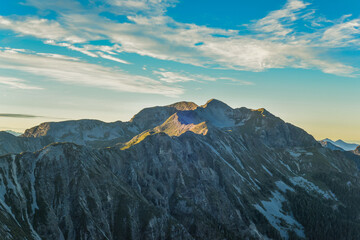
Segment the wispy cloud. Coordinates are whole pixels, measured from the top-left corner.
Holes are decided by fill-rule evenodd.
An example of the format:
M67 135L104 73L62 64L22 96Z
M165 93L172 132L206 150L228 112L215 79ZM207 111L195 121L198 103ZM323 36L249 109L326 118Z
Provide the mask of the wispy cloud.
M40 56L44 56L46 57L58 59L69 60L78 61L79 59L80 58L71 57L63 55L51 53L35 53Z
M41 116L31 115L25 114L21 114L5 113L0 113L0 117L15 118L34 118L43 117Z
M125 64L130 64L130 63L126 61L119 58L114 57L110 55L105 54L101 52L98 52L99 56L105 59L106 59L114 61Z
M36 55L32 54L14 53L0 52L0 68L28 73L35 76L41 76L45 79L72 84L87 86L99 87L118 91L160 94L168 96L177 96L183 92L183 89L175 86L168 86L154 79L147 77L138 75L134 75L111 68L83 62L57 58ZM3 83L12 84L8 79L3 79ZM17 84L19 83L16 78L11 80ZM16 85L20 87L22 85Z
M94 53L90 52L90 51L83 47L77 47L72 44L66 43L67 42L62 42L58 43L53 40L46 40L44 43L51 45L65 47L71 50L77 51L82 53L91 57L98 57L98 55Z
M160 69L157 71L153 71L153 74L158 75L160 80L166 82L170 83L183 82L195 81L198 82L204 82L208 81L212 82L219 81L223 81L234 84L239 85L253 85L253 83L249 81L245 81L233 78L227 77L214 77L201 74L193 74L185 72L180 72L182 73L167 71L164 69Z
M121 0L105 0L106 3L111 7L107 10L117 13L115 14L127 14L125 15L134 14L143 14L156 16L161 15L165 13L167 8L174 6L179 1L175 0Z
M259 32L266 33L272 33L276 35L283 36L287 35L294 30L289 27L297 20L301 10L305 9L308 4L300 0L289 0L282 9L270 12L267 16L255 22L255 23L250 27Z
M0 76L0 84L9 86L11 88L21 89L28 90L42 90L43 88L35 86L34 86L27 84L25 80L17 78L10 77L6 77Z
M65 47L71 50L77 51L94 58L100 57L109 60L125 64L131 64L127 61L110 55L115 55L120 52L122 51L118 45L110 46L101 46L85 45L82 47L77 47L72 44L66 43L67 42L62 42L58 43L53 40L47 40L43 42L46 44L57 46Z
M83 42L86 40L83 38L76 35L78 34L73 33L73 29L66 29L60 25L57 21L42 19L35 17L25 17L27 18L22 17L17 20L14 20L6 17L0 16L0 29L8 29L13 31L17 33L21 36L22 35L27 35L42 39L53 39L62 41L77 42Z
M323 42L331 46L343 47L350 46L355 46L360 47L360 43L359 39L360 35L360 19L354 19L346 22L342 22L330 27L324 31L324 33L321 39Z
M181 82L195 81L195 79L188 76L186 76L182 74L173 72L165 71L154 71L152 72L156 75L159 75L160 80L166 82L170 83Z

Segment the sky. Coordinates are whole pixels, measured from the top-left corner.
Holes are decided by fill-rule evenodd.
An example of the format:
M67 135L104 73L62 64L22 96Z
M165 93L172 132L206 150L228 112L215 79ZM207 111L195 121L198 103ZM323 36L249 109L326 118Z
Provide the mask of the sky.
M233 107L264 108L284 120L302 128L318 139L328 138L360 143L360 1L346 0L315 0L311 1L293 0L259 0L255 1L231 0L75 0L13 0L0 2L0 130L12 130L21 132L42 122L75 119L98 119L108 122L119 120L127 121L142 108L169 104L180 101L192 101L200 105L212 98L218 99Z

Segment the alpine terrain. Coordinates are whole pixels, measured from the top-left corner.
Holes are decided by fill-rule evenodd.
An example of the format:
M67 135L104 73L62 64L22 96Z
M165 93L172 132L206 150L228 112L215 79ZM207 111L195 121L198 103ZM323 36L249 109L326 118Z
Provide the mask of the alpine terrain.
M359 147L354 153L324 147L305 131L282 120L264 109L232 108L223 102L213 99L201 106L188 102L180 102L168 106L148 108L141 111L128 122L107 123L95 120L85 120L43 123L25 131L20 137L4 132L0 133L0 218L0 239L7 239L177 239L360 239L360 203Z
M325 145L325 147L333 148L335 147L339 148L338 150L348 151L352 151L356 149L358 146L358 144L344 142L343 140L332 141L332 140L327 138L320 141L323 146Z

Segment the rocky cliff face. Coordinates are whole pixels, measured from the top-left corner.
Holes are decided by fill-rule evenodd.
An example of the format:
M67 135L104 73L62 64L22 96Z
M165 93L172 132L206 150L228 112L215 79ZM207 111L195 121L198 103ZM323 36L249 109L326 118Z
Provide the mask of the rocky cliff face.
M356 155L360 155L360 144L354 151L354 152Z
M3 155L0 159L0 233L4 239L358 239L360 235L360 189L358 171L355 161L342 152L325 149L303 130L285 122L263 109L253 110L244 108L234 109L219 101L213 100L202 106L185 103L143 110L128 123L116 123L113 132L108 125L75 128L74 141L66 143L53 143L35 151L42 143L25 153ZM33 129L20 139L38 140L58 136L49 129L55 129L51 125L48 130ZM96 135L96 147L91 139L80 144L73 143L87 135L89 131L100 128L109 130L109 137L102 140L103 134ZM109 141L110 137L123 140L116 143ZM76 126L83 124L74 122Z

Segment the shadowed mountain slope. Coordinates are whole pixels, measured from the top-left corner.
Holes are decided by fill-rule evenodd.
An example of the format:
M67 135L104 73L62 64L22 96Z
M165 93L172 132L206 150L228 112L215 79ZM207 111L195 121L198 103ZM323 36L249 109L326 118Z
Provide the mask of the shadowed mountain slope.
M64 129L73 133L74 142L88 139L91 132L96 140L86 140L80 143L53 143L39 150L17 154L10 154L0 157L0 234L6 239L214 239L358 239L360 235L360 177L354 153L335 151L324 148L310 135L303 130L281 120L264 109L253 110L245 108L234 109L217 100L212 100L200 107L192 103L181 103L164 107L149 108L141 111L128 123L115 122L113 131L108 124L94 121L74 123L70 122L71 127ZM20 139L38 140L50 138L66 139L53 123L48 129L38 127ZM108 138L102 140L103 134L93 135L100 128L109 133ZM115 141L107 145L112 135ZM115 142L123 137L124 141Z

